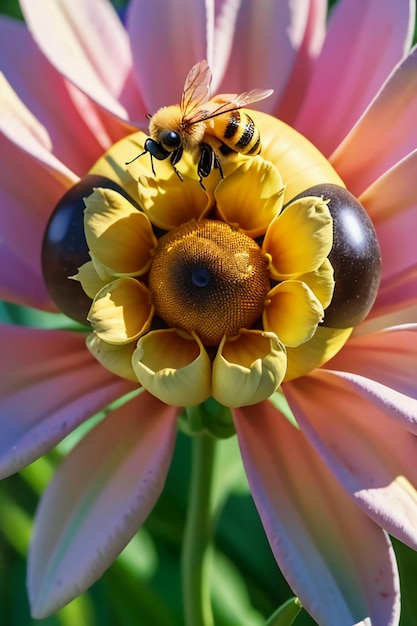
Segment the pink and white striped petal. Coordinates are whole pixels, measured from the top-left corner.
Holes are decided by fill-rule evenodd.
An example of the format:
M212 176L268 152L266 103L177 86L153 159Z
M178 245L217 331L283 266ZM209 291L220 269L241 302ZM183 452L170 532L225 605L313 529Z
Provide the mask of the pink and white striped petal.
M321 626L346 626L371 624L375 626L397 626L399 618L399 585L394 553L386 534L360 510L344 491L327 467L309 444L302 432L295 427L266 400L261 404L234 410L235 423L244 464L252 493L275 557L290 585L306 609Z
M28 0L21 0L20 5L29 29L39 47L54 67L75 85L99 104L121 118L127 119L128 113L125 106L135 101L140 104L141 99L131 75L132 62L128 36L115 11L110 2L99 0L42 0L42 11L38 4ZM139 108L137 103L136 112Z
M100 365L85 347L85 335L71 332L33 329L22 327L0 325L0 341L4 357L0 381L0 476L5 477L12 474L41 456L60 441L77 426L115 400L138 386L116 377Z
M112 141L110 129L106 128L95 109L96 105L86 97L81 101L81 92L75 95L75 88L71 91L68 81L49 63L31 37L27 29L22 23L3 18L0 22L0 66L11 86L45 130L52 146L55 157L75 173L82 177ZM44 89L47 83L49 89Z
M417 115L417 47L414 47L409 56L396 67L362 117L330 157L330 161L344 181L347 187L354 195L358 196L381 176L402 159L417 149L417 126L415 122ZM394 11L396 6L392 5Z
M365 110L393 68L409 49L412 39L414 21L413 4L410 0L400 0L395 3L378 0L340 0L336 5L331 15L325 41L321 53L316 62L303 104L294 127L308 138L327 156L336 148Z
M406 326L399 326L376 333L352 336L344 347L331 361L326 364L326 369L340 370L368 378L407 396L417 399L416 379L417 365L417 324Z
M326 20L328 4L326 0L310 0L307 19L306 26L303 38L298 47L296 56L292 66L292 70L286 85L285 90L280 100L278 109L274 111L274 115L293 127L303 101L317 57L322 47L326 32Z
M332 473L369 516L391 534L413 548L417 549L417 467L415 461L417 453L417 438L408 429L416 433L417 401L403 396L386 388L385 394L378 383L350 375L349 379L335 372L317 370L313 373L285 385L285 394L299 426L325 461Z
M274 94L259 107L265 112L272 113L276 110L292 71L297 55L298 50L305 40L307 26L311 17L308 7L310 3L303 0L296 0L290 3L286 0L268 0L259 7L258 3L245 0L241 3L234 30L233 45L225 74L218 91L238 93L255 88L266 89L274 89ZM324 25L319 20L316 28L321 29ZM309 30L311 38L316 32Z
M180 4L175 0L131 0L127 12L127 28L132 49L134 72L137 83L145 103L146 113L154 114L159 107L174 104L179 104L186 76L193 65L206 58L211 63L211 56L208 43L214 24L214 3L210 0L185 0Z
M161 493L172 457L176 432L176 421L178 410L160 402L145 392L110 414L83 439L64 460L43 496L35 520L35 529L29 553L28 568L28 586L32 615L38 619L57 610L84 591L97 580L124 548L146 519Z

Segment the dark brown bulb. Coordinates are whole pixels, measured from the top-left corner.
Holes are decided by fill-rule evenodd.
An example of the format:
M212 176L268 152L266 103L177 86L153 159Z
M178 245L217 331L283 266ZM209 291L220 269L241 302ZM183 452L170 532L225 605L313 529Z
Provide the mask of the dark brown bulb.
M126 196L125 192L118 184L107 178L97 175L87 175L65 193L54 208L45 230L42 247L42 266L43 276L50 296L58 308L68 316L82 323L87 324L87 316L91 303L90 298L86 295L78 281L71 280L67 278L76 274L79 267L90 259L89 253L84 233L84 199L93 193L93 188L102 187L113 189Z
M370 310L375 300L380 282L381 266L381 258L379 246L375 231L372 223L364 208L352 194L344 188L333 184L322 184L309 188L296 197L319 196L330 201L328 205L333 221L333 245L329 258L334 269L335 288L332 300L329 306L325 311L324 326L335 328L348 328L356 325L364 319Z

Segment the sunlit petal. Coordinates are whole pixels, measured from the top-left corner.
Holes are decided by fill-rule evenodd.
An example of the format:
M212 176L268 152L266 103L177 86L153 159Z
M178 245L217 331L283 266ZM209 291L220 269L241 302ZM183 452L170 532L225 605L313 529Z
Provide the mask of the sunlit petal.
M265 233L269 224L279 213L282 207L284 188L281 176L276 168L269 162L265 161L260 157L248 157L240 166L222 180L215 190L215 197L217 204L217 210L221 218L233 226L239 228L249 236L255 238Z
M275 333L284 345L294 347L309 340L313 335L320 321L322 321L324 312L321 304L309 287L304 283L300 281L289 280L280 283L271 290L267 297L267 304L264 310L263 321L266 329Z
M273 333L242 330L238 337L228 339L224 338L220 345L213 364L213 397L222 404L229 407L243 406L258 403L271 395L280 385L285 373L286 365L286 355L284 346Z
M294 277L318 269L330 252L333 240L332 227L332 219L326 202L321 198L308 196L295 201L273 220L268 229L263 244L263 251L271 255L271 276L278 280Z
M139 340L133 356L133 367L139 381L145 388L162 401L177 406L191 406L201 403L211 395L211 364L208 354L198 338L187 338L179 334L173 329L151 331Z
M147 393L143 394L111 413L81 441L63 462L45 493L36 516L35 529L29 555L28 583L32 614L39 618L57 610L91 585L107 568L137 531L152 509L161 492L171 460L175 438L177 410L161 403Z
M417 129L414 123L417 112L417 48L416 46L407 58L396 68L374 100L372 104L334 152L330 159L332 164L343 178L350 191L358 196L381 175L404 157L417 148Z
M395 4L378 0L350 0L336 3L330 16L327 33L321 53L315 63L301 111L296 120L296 127L327 155L333 151L360 117L391 71L408 50L412 42L413 18L412 4L407 0L401 0Z
M99 338L113 344L122 344L132 341L148 330L153 314L150 292L144 284L132 278L120 278L107 285L96 295L88 315L88 319Z
M73 0L70 4L64 0L44 0L42 11L34 10L35 6L31 1L22 0L21 7L29 27L39 47L52 64L65 76L104 107L123 118L127 117L126 110L120 101L126 99L131 102L133 90L139 103L140 95L129 78L131 63L131 52L127 35L111 3L103 2L99 0Z
M321 626L349 626L368 623L390 626L399 622L399 584L394 554L386 534L363 514L343 490L300 431L296 428L267 401L260 405L234 410L235 423L244 464L253 496L274 554L285 576L307 610Z

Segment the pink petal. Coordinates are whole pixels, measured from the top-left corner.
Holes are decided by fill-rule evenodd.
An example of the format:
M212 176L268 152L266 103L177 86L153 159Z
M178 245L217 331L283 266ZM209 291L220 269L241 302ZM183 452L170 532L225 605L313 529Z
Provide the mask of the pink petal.
M417 305L417 261L413 266L395 275L381 281L381 283L375 303L369 315L369 319L373 319L377 317L381 317L388 314L402 311L403 309Z
M59 199L77 178L69 173L66 178L64 173L45 149L27 134L28 144L38 156L34 156L13 143L0 132L0 158L2 165L0 171L0 298L42 309L55 310L46 291L41 270L41 247L48 216ZM25 133L23 128L20 137L23 144ZM21 183L24 172L24 184Z
M336 477L368 515L391 534L412 547L417 549L417 466L415 461L417 452L417 438L402 426L401 421L415 422L417 402L410 399L409 417L405 414L406 398L397 404L398 419L393 419L396 407L389 402L395 397L388 389L385 401L380 392L372 398L378 387L371 381L367 381L367 391L361 390L358 381L353 385L354 375L347 380L335 373L317 370L312 374L285 385L285 393L291 408L300 427Z
M37 619L55 611L88 588L107 568L134 535L150 513L162 490L171 459L175 440L177 409L163 404L145 392L109 415L81 441L63 462L43 497L36 518L34 535L29 554L28 583L32 613Z
M260 6L259 3L244 0L238 15L235 30L233 45L226 73L218 91L238 93L255 88L267 89L274 88L274 94L262 103L261 108L268 113L275 111L292 71L300 46L305 44L305 34L310 15L305 0L298 0L290 3L286 0L269 0Z
M366 209L374 223L377 227L386 223L390 224L389 220L405 213L411 209L416 209L417 203L415 181L415 173L417 169L417 149L416 149L394 165L394 166L386 171L359 196L360 201ZM414 218L411 213L409 217L409 225L414 224ZM390 246L396 249L397 255L400 251L397 246Z
M299 45L290 76L285 87L285 91L279 103L279 107L273 114L293 127L304 98L317 55L321 50L326 31L326 26L327 4L326 0L310 0L309 9L304 36Z
M76 180L76 176L52 154L52 142L46 130L18 97L4 76L0 75L0 130L1 134L47 167L54 172L54 176L61 184L65 185ZM16 172L15 177L20 173Z
M48 59L62 74L99 104L122 118L127 118L127 113L123 103L124 99L130 103L135 99L140 102L139 96L134 87L130 73L132 64L131 55L127 34L110 2L99 0L44 0L41 11L38 5L30 0L21 0L21 8L29 28L37 44Z
M101 366L90 354L85 346L85 336L71 332L33 329L22 327L0 325L0 340L3 356L0 383L0 473L2 477L8 476L39 457L59 442L78 425L119 397L136 388L133 384L117 378Z
M74 101L75 97L69 90L67 82L48 62L34 42L23 24L3 18L0 22L0 56L2 68L8 80L20 98L39 122L49 140L49 150L53 145L53 152L56 158L80 176L84 175L111 142L107 129L98 130L97 113L92 111L93 104L85 99L83 103Z
M416 378L417 366L417 324L411 326L394 328L381 332L354 337L350 339L341 352L334 357L330 362L326 364L326 368L348 372L363 376L382 384L410 397L417 398Z
M194 64L208 57L208 38L214 22L213 3L202 0L183 0L179 6L178 0L131 0L127 13L127 25L132 51L135 77L144 100L147 113L153 114L159 107L179 103L186 75Z
M300 431L296 428L268 402L234 411L235 420L242 456L251 490L274 554L284 574L306 609L321 626L349 626L360 623L371 623L376 626L399 624L399 586L394 554L386 536L348 497Z
M337 3L331 16L327 36L320 55L317 60L303 105L296 122L296 128L311 140L325 155L329 155L346 135L364 111L392 69L410 47L412 39L412 24L414 20L411 14L411 4L409 0L401 0L395 3L389 1L373 0L342 0Z
M331 162L352 193L358 196L380 176L407 155L417 148L417 126L415 122L417 115L417 47L415 47L408 57L395 69L364 115L331 156Z

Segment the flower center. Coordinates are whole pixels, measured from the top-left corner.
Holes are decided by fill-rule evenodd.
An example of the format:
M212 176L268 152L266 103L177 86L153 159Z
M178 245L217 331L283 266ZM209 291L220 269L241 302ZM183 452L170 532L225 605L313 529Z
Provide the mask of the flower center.
M156 313L170 326L190 333L194 331L206 346L218 346L223 336L235 336L241 328L250 328L262 314L266 296L270 288L267 259L257 244L246 235L233 229L226 223L207 219L200 222L192 220L169 232L160 238L149 276L149 287L153 295Z

